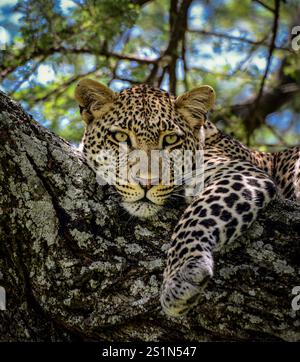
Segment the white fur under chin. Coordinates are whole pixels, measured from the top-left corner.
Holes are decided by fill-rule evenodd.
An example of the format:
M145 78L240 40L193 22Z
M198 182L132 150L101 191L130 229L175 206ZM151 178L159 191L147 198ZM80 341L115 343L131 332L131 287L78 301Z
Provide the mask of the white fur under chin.
M127 212L136 217L143 218L150 218L157 214L159 210L161 210L162 206L158 205L148 202L142 201L138 201L136 202L131 202L133 203L127 202L122 202L122 206L127 210Z

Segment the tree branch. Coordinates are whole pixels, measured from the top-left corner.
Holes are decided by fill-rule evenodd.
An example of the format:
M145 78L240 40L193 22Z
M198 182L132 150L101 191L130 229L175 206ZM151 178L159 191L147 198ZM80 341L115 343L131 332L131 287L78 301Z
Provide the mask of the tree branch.
M42 96L37 98L32 99L28 102L31 107L40 102L44 102L54 95L58 95L63 93L67 87L68 87L76 82L82 78L83 78L96 72L97 72L97 67L89 71L85 72L85 73L70 77L68 80L60 84L54 89Z
M188 29L188 33L193 33L205 36L211 36L230 40L248 44L250 45L254 45L268 47L270 46L265 41L265 37L260 40L254 40L243 37L235 36L224 33L220 33L215 31L211 31L194 29ZM287 51L288 52L292 52L292 50L287 47L277 46L274 43L274 49L279 50Z
M56 46L54 47L50 47L46 49L36 49L31 55L31 59L35 59L42 56L48 56L52 55L56 53L73 54L86 54L84 53L91 54L101 56L110 57L121 60L135 61L135 62L143 64L156 64L158 61L158 59L150 59L137 57L124 54L114 53L116 52L110 52L104 49L93 49L85 47L78 48L61 46ZM0 65L0 79L4 78L15 70L19 65L7 68L2 68ZM25 62L30 59L28 59L24 62Z
M275 13L276 10L264 3L263 1L259 0L252 0L252 1L257 3L259 4L266 9L273 13Z
M266 80L268 76L272 59L273 53L275 48L275 44L277 35L278 25L279 21L280 3L281 0L274 0L275 4L274 18L273 22L272 33L272 38L270 44L269 50L266 67L262 78L260 86L259 91L253 105L252 115L249 117L254 120L258 120L262 118L255 118L255 113L259 106L260 101L263 93ZM258 126L259 125L254 123L252 124L247 123L247 133L248 137L250 137L252 133ZM248 145L249 143L249 138L248 140Z
M164 67L169 72L170 93L176 95L176 87L177 83L176 74L176 65L178 57L178 48L180 43L183 39L187 28L187 18L188 10L193 0L172 0L170 4L170 15L169 13L170 31L169 42L167 46L160 59L157 59L156 64L154 64L148 77L146 81L147 83L151 83L155 86L159 86L165 73Z
M300 83L298 74L292 78L286 71L290 64L290 62L297 59L297 54L294 52L284 58L281 63L278 70L274 76L274 83L271 88L264 90L265 81L268 75L271 60L273 51L274 50L272 44L274 44L276 35L273 30L277 30L278 19L274 15L272 39L270 46L267 65L261 83L259 92L255 97L251 97L242 104L235 104L228 107L227 109L223 108L220 112L216 112L213 116L213 118L216 122L223 119L230 119L233 115L240 118L243 123L244 127L250 135L259 126L264 122L267 116L279 110L284 105L296 97L300 94ZM290 27L291 28L300 22L300 8L298 8L293 21ZM257 105L257 100L259 97L259 108ZM279 17L279 4L278 6L278 15Z
M163 315L159 302L159 297L166 250L174 227L184 206L174 209L167 209L155 220L142 221L130 219L118 205L118 198L110 187L97 185L95 176L80 154L67 143L37 123L16 103L0 92L0 277L0 285L5 288L7 295L7 311L0 313L0 341L168 341L186 342L223 340L238 341L245 340L300 341L299 316L291 307L292 288L299 284L300 216L300 206L286 201L276 201L264 211L252 227L243 237L216 254L215 276L207 287L199 304L188 316L177 319Z

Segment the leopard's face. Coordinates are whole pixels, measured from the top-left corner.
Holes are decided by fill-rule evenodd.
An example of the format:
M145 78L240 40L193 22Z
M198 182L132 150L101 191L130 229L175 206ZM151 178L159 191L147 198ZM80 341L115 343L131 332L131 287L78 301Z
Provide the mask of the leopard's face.
M196 150L199 149L199 129L205 118L205 109L195 110L190 115L186 100L183 96L177 99L170 97L167 92L144 85L139 85L116 94L107 88L91 80L84 80L77 86L76 97L80 105L82 117L87 124L83 141L83 151L89 163L98 175L105 180L112 183L121 197L123 207L132 215L144 218L152 216L162 209L170 199L183 190L182 181L176 176L181 174L178 168L182 168L181 173L194 168ZM182 158L182 162L173 162L175 158ZM194 117L199 117L195 125L192 121ZM184 151L188 151L189 157L184 157Z

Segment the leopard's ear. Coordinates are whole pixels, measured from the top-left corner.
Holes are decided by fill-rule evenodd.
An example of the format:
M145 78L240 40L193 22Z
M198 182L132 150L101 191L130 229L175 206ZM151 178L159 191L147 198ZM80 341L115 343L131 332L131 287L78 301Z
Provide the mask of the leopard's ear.
M213 108L215 101L215 92L213 88L207 85L204 85L189 91L176 98L175 105L177 109L185 118L193 129L204 125L206 118L207 113Z
M97 82L90 79L82 79L77 85L75 92L75 99L79 105L80 111L82 118L87 124L91 122L96 115L99 116L101 112L104 112L113 102L116 97L115 93L107 87Z

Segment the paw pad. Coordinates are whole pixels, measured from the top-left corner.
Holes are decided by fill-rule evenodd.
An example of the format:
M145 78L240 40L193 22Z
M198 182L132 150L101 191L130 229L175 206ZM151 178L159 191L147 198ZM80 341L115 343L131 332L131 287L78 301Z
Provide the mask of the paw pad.
M201 295L201 293L207 282L213 275L212 262L203 258L196 259L195 257L186 261L179 269L174 272L170 278L166 278L163 284L163 288L161 296L161 303L164 310L168 315L175 316L179 316L184 314L190 310L198 301Z

